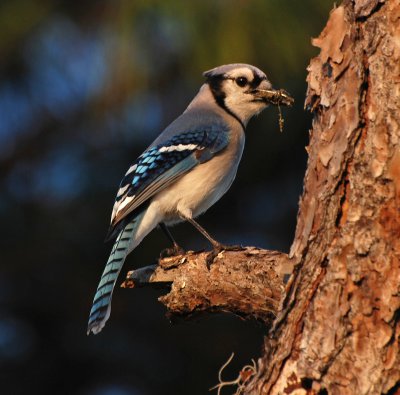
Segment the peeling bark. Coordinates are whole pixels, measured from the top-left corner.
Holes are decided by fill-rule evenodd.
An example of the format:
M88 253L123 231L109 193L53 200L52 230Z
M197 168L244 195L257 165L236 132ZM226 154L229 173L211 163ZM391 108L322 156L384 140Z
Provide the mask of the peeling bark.
M291 268L287 254L259 249L254 247L249 247L239 251L222 251L214 260L209 268L207 264L208 252L198 253L189 252L183 255L160 259L158 265L154 265L129 272L123 287L153 286L170 287L170 292L159 299L167 308L170 315L189 317L200 312L229 312L245 317L250 317L258 319L270 324L277 313L284 289L284 276L291 273Z
M394 391L400 380L399 325L400 313L400 38L400 4L397 0L379 1L347 1L333 11L323 32L313 42L322 52L310 62L306 105L315 114L310 134L309 159L299 211L296 232L290 255L296 265L281 311L265 341L265 355L259 362L258 374L246 389L249 394L317 393L340 394L379 394Z

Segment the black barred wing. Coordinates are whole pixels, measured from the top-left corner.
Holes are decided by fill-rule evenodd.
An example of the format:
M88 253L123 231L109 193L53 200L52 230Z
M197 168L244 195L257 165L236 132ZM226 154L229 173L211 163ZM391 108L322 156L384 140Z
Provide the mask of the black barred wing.
M121 182L114 206L111 219L111 228L109 233L113 233L112 230L121 220L159 191L163 189L198 164L211 159L213 155L225 148L229 141L228 133L216 130L203 131L184 132L175 136L166 142L162 144L152 147L143 153L129 169Z

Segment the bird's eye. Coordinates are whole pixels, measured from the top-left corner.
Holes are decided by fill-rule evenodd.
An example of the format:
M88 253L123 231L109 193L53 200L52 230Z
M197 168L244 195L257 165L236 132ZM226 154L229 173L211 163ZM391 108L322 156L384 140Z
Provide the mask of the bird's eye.
M248 81L246 77L237 77L235 80L236 84L241 87L243 87L247 85Z

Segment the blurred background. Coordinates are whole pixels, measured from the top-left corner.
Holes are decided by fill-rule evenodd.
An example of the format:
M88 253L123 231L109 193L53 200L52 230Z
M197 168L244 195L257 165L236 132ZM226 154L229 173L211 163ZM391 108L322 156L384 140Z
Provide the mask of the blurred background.
M163 293L155 290L115 288L111 319L102 334L86 337L87 318L96 287L112 245L103 243L117 187L129 165L175 117L183 111L202 83L202 72L218 65L236 62L252 63L264 70L275 86L289 91L296 99L294 109L282 109L285 121L284 133L279 133L277 109L270 108L249 124L245 151L236 180L228 194L201 218L200 222L220 241L288 251L294 233L298 199L302 190L310 116L303 111L307 62L319 52L309 43L323 28L333 4L332 0L208 0L187 2L175 0L107 1L1 0L0 5L0 194L1 240L0 273L0 394L71 394L96 395L205 394L217 381L218 370L233 351L237 355L226 372L226 379L233 379L241 367L260 356L265 328L259 323L227 315L216 315L190 321L170 322L157 298ZM157 229L128 257L121 279L128 270L152 263L168 242ZM172 229L179 243L189 249L210 248L189 225L184 224Z

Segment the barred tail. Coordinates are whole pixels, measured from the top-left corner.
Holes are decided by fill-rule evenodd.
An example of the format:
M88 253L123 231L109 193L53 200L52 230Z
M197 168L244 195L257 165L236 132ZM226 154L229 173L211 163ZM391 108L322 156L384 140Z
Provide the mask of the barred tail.
M119 274L125 260L135 242L135 236L144 214L142 213L129 223L126 226L119 234L115 242L103 273L94 298L89 318L87 334L91 332L95 334L99 333L103 328L110 315L111 309L111 303L113 290Z

